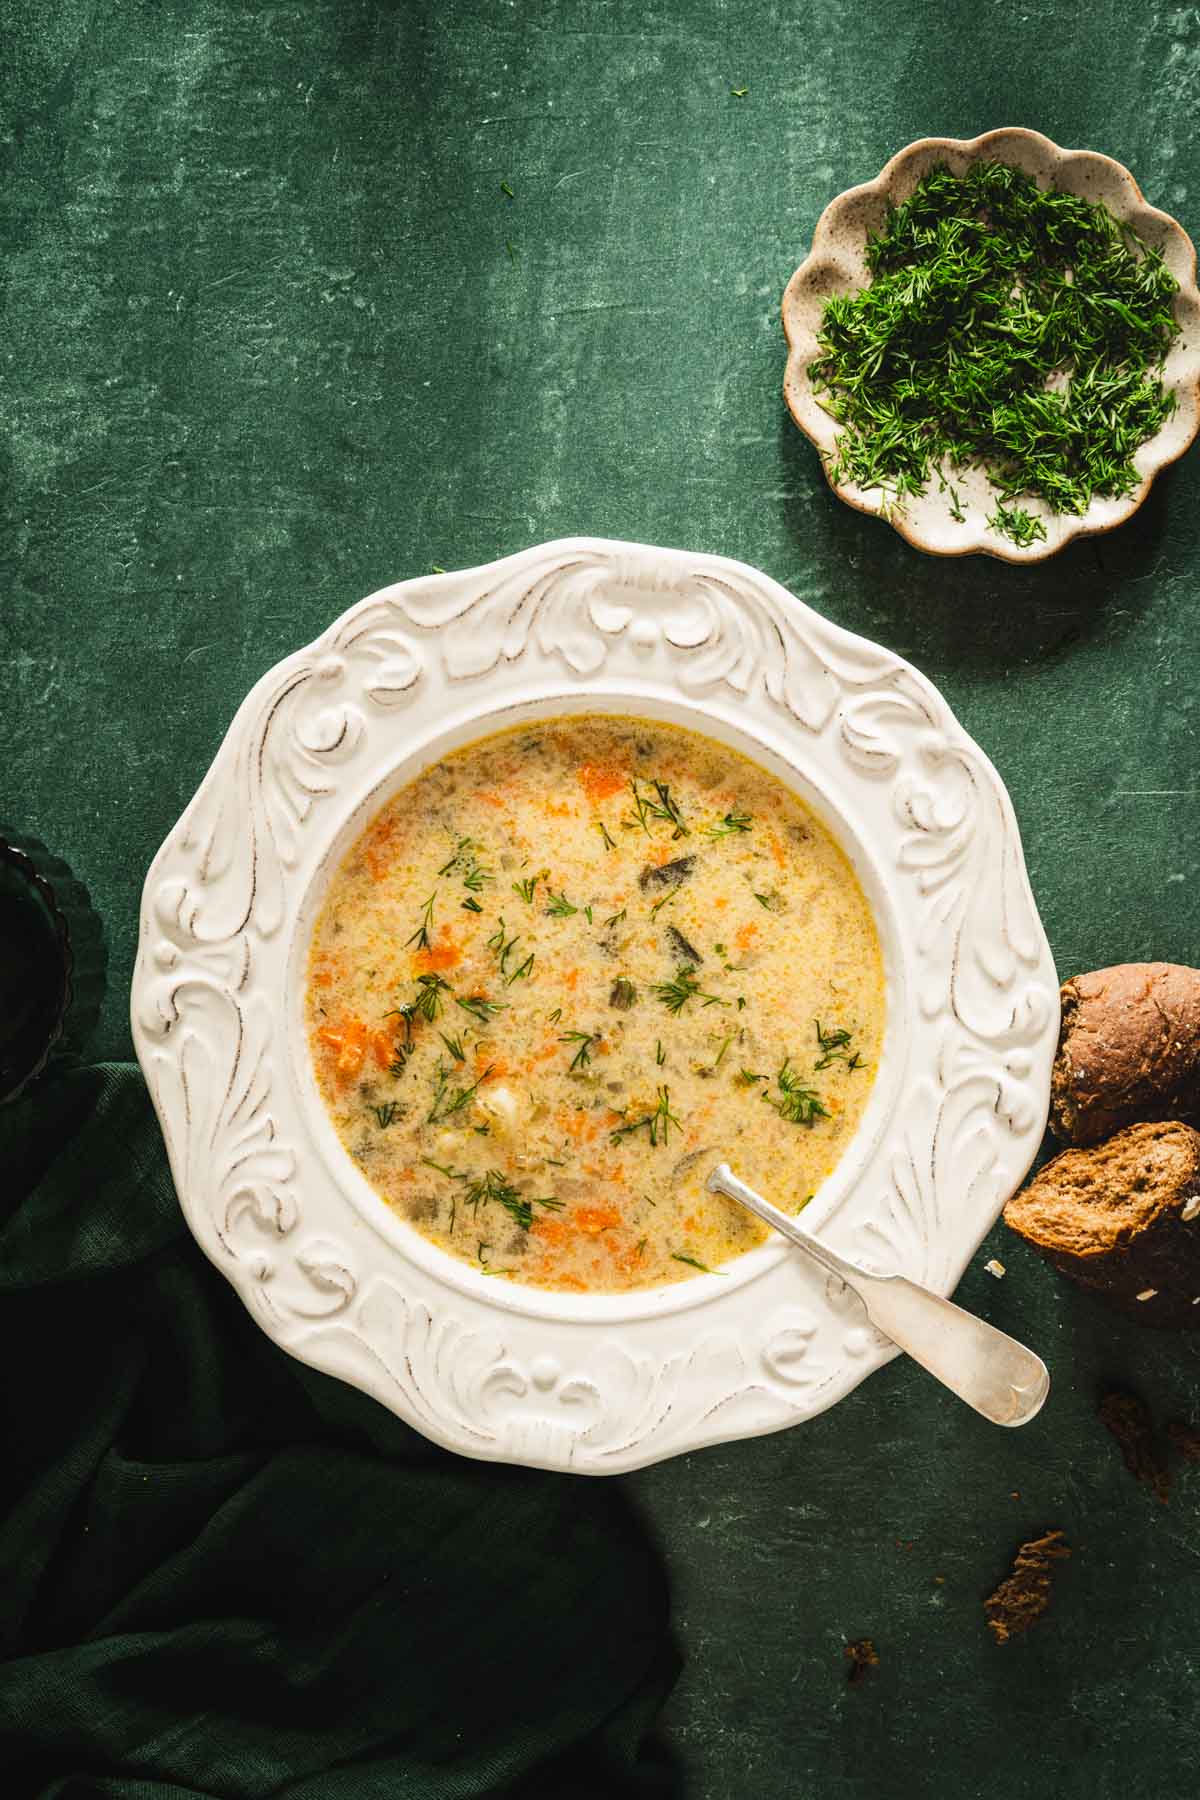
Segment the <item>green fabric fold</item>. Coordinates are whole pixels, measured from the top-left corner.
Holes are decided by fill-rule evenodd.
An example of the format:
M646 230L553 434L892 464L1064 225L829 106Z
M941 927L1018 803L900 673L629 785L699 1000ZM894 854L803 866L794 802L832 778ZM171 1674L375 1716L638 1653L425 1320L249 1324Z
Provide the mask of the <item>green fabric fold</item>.
M361 1394L292 1360L263 1336L185 1230L146 1089L134 1068L59 1066L27 1097L0 1112L0 1353L7 1462L0 1480L0 1762L6 1795L167 1797L269 1795L463 1800L482 1795L670 1795L675 1774L647 1737L674 1675L665 1574L617 1485L467 1462L431 1445Z

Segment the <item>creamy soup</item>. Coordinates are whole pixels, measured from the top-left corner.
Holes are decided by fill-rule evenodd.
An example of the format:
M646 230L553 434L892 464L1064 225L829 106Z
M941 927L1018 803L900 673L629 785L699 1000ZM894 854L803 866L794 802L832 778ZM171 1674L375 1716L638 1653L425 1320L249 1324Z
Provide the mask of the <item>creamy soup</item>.
M839 1160L860 1121L876 1071L886 1010L880 950L868 903L844 855L808 808L773 776L728 748L681 728L607 715L553 720L491 736L445 758L400 792L372 819L336 872L313 934L306 1009L317 1080L341 1141L375 1191L426 1238L490 1275L552 1289L618 1291L687 1279L721 1267L765 1238L759 1222L703 1185L721 1158L786 1210L799 1211Z

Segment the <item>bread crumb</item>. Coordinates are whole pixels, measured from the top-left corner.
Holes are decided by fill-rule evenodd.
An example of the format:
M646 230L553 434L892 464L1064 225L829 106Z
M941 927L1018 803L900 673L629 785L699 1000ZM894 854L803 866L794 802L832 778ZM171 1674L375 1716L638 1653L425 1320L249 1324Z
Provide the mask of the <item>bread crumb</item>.
M992 1258L984 1265L985 1271L992 1275L995 1279L1000 1279L1004 1278L1006 1271L1005 1267L997 1258Z
M1156 1288L1150 1287L1141 1291L1135 1296L1140 1303L1154 1298L1158 1291Z
M1188 1200L1182 1210L1180 1215L1183 1222L1190 1222L1200 1215L1200 1195L1195 1195Z
M1029 1629L1046 1611L1050 1602L1053 1562L1072 1555L1061 1530L1053 1530L1020 1546L1014 1559L1012 1572L984 1602L988 1625L1000 1645Z
M1167 1433L1176 1450L1188 1460L1200 1462L1200 1428L1182 1421L1172 1421L1167 1426Z
M844 1655L849 1659L851 1664L847 1679L852 1686L864 1680L867 1668L878 1665L879 1657L873 1641L869 1639L862 1639L844 1646Z

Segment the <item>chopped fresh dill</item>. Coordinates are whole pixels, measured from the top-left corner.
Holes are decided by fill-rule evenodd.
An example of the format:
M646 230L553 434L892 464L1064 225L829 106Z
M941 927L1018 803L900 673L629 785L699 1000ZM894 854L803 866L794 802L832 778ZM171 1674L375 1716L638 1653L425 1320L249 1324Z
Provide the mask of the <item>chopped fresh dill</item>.
M556 1023L560 1021L562 1016L562 1008L557 1008L548 1015L548 1022L552 1023Z
M762 1098L778 1112L781 1118L793 1123L813 1126L818 1118L830 1116L817 1093L803 1085L790 1068L790 1059L786 1058L774 1079L781 1097L777 1100L764 1090Z
M638 1242L635 1248L635 1254L640 1257L644 1251L647 1244L648 1240L644 1235Z
M713 1064L714 1069L719 1067L727 1052L730 1044L733 1042L735 1034L730 1034L725 1038Z
M768 893L755 892L753 897L768 912L776 913L782 910L779 894L773 890Z
M747 833L752 829L753 820L751 815L737 812L727 812L720 820L703 828L703 835L713 839L720 839L734 834Z
M551 891L550 902L546 909L547 916L565 917L575 915L580 909L572 904L565 896L565 892L555 895Z
M583 908L584 915L590 925L593 923L593 907L589 904Z
M570 1064L570 1071L582 1070L587 1067L591 1062L590 1049L595 1039L595 1034L581 1031L570 1031L559 1036L559 1043L573 1043L579 1046Z
M641 793L636 777L630 783L634 804L634 817L621 821L626 829L641 829L649 836L651 832L650 820L657 820L673 825L672 841L691 835L677 804L670 793L669 786L656 779L650 783L654 795Z
M421 922L413 933L405 942L405 948L415 943L419 949L429 948L429 928L433 919L434 905L437 891L436 887L423 906Z
M505 920L500 916L496 930L486 942L486 947L494 951L497 957L500 975L505 975L508 957L513 951L519 940L519 934L515 934L510 938L506 938Z
M510 974L505 977L505 985L510 986L519 979L528 979L531 973L535 958L535 953L530 953L524 961Z
M1008 507L998 502L994 514L988 516L986 522L998 534L1006 536L1019 547L1027 547L1036 541L1046 541L1046 531L1043 521L1020 507Z
M528 1230L533 1220L533 1207L538 1206L548 1210L561 1210L564 1203L551 1196L526 1198L499 1170L489 1169L484 1176L472 1182L464 1196L464 1205L471 1208L477 1215L480 1205L495 1203L503 1207L522 1228Z
M413 1003L413 1012L430 1022L435 1021L441 1012L443 1003L441 998L442 992L449 992L449 983L436 973L428 973L418 977L417 986L420 991Z
M442 565L431 564L431 572L438 575L443 574L447 571Z
M494 1015L506 1008L507 1003L493 1002L479 994L465 999L456 995L456 1004L463 1010L482 1024L487 1024Z
M672 1259L708 1274L722 1274L725 1272L714 1270L691 1256L681 1253L672 1253Z
M678 898L678 887L672 887L651 905L650 914L651 918L655 918L661 909Z
M444 1033L439 1032L439 1036L453 1058L457 1061L461 1062L465 1061L465 1052L463 1047L461 1035L455 1036L448 1036Z
M610 850L616 848L616 843L609 833L605 825L602 821L596 821L595 827L601 835L606 850Z
M380 1129L387 1129L403 1112L399 1102L393 1100L383 1104L376 1105L371 1108L375 1115Z
M691 967L680 966L671 982L657 984L653 990L655 995L673 1015L679 1015L689 1000L699 997L703 1006L716 1005L726 1007L729 1003L721 998L702 992Z
M933 475L981 466L1001 502L987 523L1020 545L1044 536L1042 523L1011 501L1037 496L1056 514L1083 514L1095 496L1122 497L1138 485L1133 454L1169 418L1177 402L1160 377L1163 360L1179 330L1172 309L1178 285L1158 254L1102 205L1065 191L1039 188L1028 175L1002 163L981 161L959 176L936 164L865 245L870 285L826 302L810 377L825 409L842 428L827 464L830 480L883 491L891 504L924 492ZM950 487L953 513L962 516L957 493Z
M535 875L512 883L513 892L528 904L532 904L534 893L539 877Z
M461 908L477 914L482 913L483 908L477 900L472 897L469 897L461 902Z
M627 915L627 909L623 908L620 911L610 916L603 922L606 929L611 929L626 919Z
M501 193L510 199L514 199L515 195L513 189L507 181L501 181L500 188Z
M446 1070L439 1060L435 1073L436 1087L434 1102L426 1122L433 1123L452 1117L467 1106L478 1089L492 1075L493 1069L490 1065L476 1081L447 1095L448 1078Z
M421 1164L435 1170L449 1179L459 1181L469 1179L466 1175L461 1172L456 1171L427 1157L422 1157L418 1159Z
M664 1066L666 1059L666 1053L662 1044L661 1040L656 1040L655 1062L659 1066Z
M735 1079L739 1085L751 1087L768 1079L765 1075L742 1068Z
M671 1125L681 1130L680 1120L670 1111L669 1090L666 1086L657 1089L657 1104L654 1110L640 1118L623 1124L610 1133L611 1143L617 1144L643 1128L647 1129L651 1146L657 1147L660 1132L664 1146L669 1140L669 1132Z
M861 1054L851 1050L852 1034L847 1028L824 1029L817 1018L814 1023L821 1056L814 1063L814 1071L822 1071L839 1061L844 1062L850 1071L863 1066Z

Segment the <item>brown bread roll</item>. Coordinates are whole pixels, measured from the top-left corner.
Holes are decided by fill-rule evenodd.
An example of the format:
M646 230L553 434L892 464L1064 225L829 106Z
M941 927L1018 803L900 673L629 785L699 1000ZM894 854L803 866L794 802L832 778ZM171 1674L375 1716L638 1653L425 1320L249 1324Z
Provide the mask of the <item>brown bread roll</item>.
M1062 1273L1142 1323L1160 1327L1200 1328L1200 1132L1174 1121L1129 1126L1101 1145L1066 1150L1050 1161L1005 1207L1005 1222Z
M1094 1144L1126 1125L1141 1121L1200 1117L1200 970L1167 963L1130 963L1083 974L1063 984L1060 1042L1052 1076L1051 1127L1062 1141L1075 1144Z

